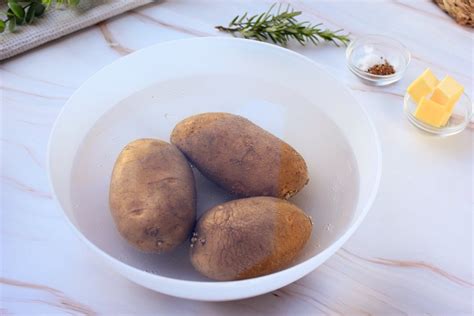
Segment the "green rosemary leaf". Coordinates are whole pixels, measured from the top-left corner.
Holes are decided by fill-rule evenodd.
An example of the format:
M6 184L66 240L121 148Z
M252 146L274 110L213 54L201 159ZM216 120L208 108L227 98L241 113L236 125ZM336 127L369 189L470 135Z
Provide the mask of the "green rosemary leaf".
M1 20L0 21L0 33L4 32L5 28L5 21Z
M268 33L269 38L273 41L271 42L277 43L274 37L271 33Z
M300 16L303 12L293 10L289 4L283 12L281 2L275 11L276 4L271 5L267 12L248 17L247 13L241 16L237 16L230 22L228 27L220 26L216 26L217 30L234 34L239 34L245 38L250 38L262 41L269 40L276 44L285 46L292 38L302 45L310 42L316 45L322 40L334 43L338 47L340 43L346 45L350 40L348 35L335 34L342 30L333 31L326 29L320 29L321 23L313 25L309 22L305 21L301 22L297 21L296 17Z
M234 18L229 24L229 26L235 25L234 24L237 20L239 17L240 16L238 16L234 17Z
M309 37L309 38L311 42L315 45L318 45L318 41L316 37L312 36Z
M263 38L263 40L268 40L267 34L263 32L259 33L259 36Z
M239 18L238 24L241 24L247 16L247 12L245 12L240 19Z
M252 23L253 19L254 21L256 17L255 15L251 17L247 20L249 21L247 22Z
M287 19L291 19L296 17L302 14L302 12L300 11L293 11L295 12L290 12L283 15L283 17Z
M266 16L270 16L277 3L274 3L274 5L273 3L265 13ZM278 9L279 12L281 6L281 2Z
M259 24L262 19L264 15L264 13L260 14L257 18L255 22L256 25L260 25Z

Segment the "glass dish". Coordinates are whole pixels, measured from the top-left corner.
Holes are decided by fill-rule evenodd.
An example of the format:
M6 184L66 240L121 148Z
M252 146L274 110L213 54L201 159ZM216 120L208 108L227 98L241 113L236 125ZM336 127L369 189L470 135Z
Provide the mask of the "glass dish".
M346 51L346 59L348 67L357 77L367 84L378 86L384 86L396 82L401 79L411 59L411 55L407 48L397 40L389 37L378 35L368 35L358 38L350 43ZM367 69L376 64L384 63L386 59L395 69L395 73L391 75L376 75L368 73Z
M415 116L417 105L407 92L404 97L404 111L408 119L413 125L426 132L440 136L449 136L457 134L464 130L469 124L471 120L473 108L472 107L472 102L467 94L463 94L457 103L450 118L445 126L439 127L435 127L418 120Z

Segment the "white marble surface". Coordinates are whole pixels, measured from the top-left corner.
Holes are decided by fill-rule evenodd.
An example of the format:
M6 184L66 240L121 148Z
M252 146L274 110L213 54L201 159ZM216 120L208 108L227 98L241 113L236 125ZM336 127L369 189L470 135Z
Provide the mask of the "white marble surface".
M386 88L374 88L362 84L345 68L344 49L330 46L312 47L290 47L314 60L348 87L356 98L368 111L377 128L382 144L384 169L379 194L368 217L347 244L323 266L298 282L272 293L247 300L221 303L206 303L182 300L156 293L136 285L107 269L75 235L52 200L45 167L46 147L52 125L65 101L82 82L102 67L126 54L155 43L180 38L219 35L213 26L225 23L242 11L258 12L267 8L271 1L210 1L177 0L160 2L131 12L46 45L0 64L1 146L1 296L0 314L108 314L218 315L265 314L323 315L328 314L371 315L469 315L473 313L473 195L473 126L459 135L447 138L436 138L419 132L407 122L402 113L402 96L408 83L428 65L440 76L448 72L465 85L470 96L473 90L473 30L458 26L430 1L288 1L304 11L307 19L347 30L356 36L367 33L385 33L400 39L412 51L413 59L403 80Z

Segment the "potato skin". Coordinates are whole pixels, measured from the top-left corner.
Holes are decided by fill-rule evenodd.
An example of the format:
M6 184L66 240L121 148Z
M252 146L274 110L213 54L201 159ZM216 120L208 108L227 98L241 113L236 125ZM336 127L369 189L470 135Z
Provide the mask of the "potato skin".
M253 197L235 200L219 205L209 210L198 220L192 240L190 253L192 265L200 272L211 279L220 280L235 280L256 277L272 273L285 268L292 263L311 235L312 229L312 219L296 206L285 200L269 197Z
M115 164L112 175L109 196L109 201L111 212L119 232L129 243L140 250L147 252L161 252L168 251L182 243L188 238L193 228L196 217L196 195L194 177L189 164L182 153L174 146L164 141L152 139L138 139L128 144L121 152Z
M272 196L287 199L299 192L309 180L306 163L301 155L289 145L270 133L243 117L227 113L205 113L189 117L177 124L172 133L171 140L204 175L231 193L240 197L263 196Z

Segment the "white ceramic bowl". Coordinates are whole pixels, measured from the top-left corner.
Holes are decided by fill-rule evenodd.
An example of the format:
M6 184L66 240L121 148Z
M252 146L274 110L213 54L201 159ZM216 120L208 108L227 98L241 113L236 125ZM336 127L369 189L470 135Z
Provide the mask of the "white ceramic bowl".
M55 197L74 229L85 243L113 269L131 280L148 288L177 297L200 300L217 301L239 299L258 295L283 287L311 272L339 249L361 223L373 201L378 187L381 170L381 153L374 127L363 108L358 104L345 87L310 60L289 50L272 45L246 40L223 38L200 38L163 43L142 50L120 59L101 70L84 83L67 102L57 120L50 137L48 162L49 176ZM209 111L224 111L243 115L290 143L304 156L308 164L311 181L293 200L313 217L314 233L297 262L285 270L258 278L229 282L215 282L202 276L193 269L188 258L188 245L184 245L171 254L157 255L141 253L130 247L117 233L108 209L108 189L112 167L118 154L126 143L140 137L168 139L173 126L182 119L190 115ZM217 203L231 198L197 173L198 190L198 215Z

